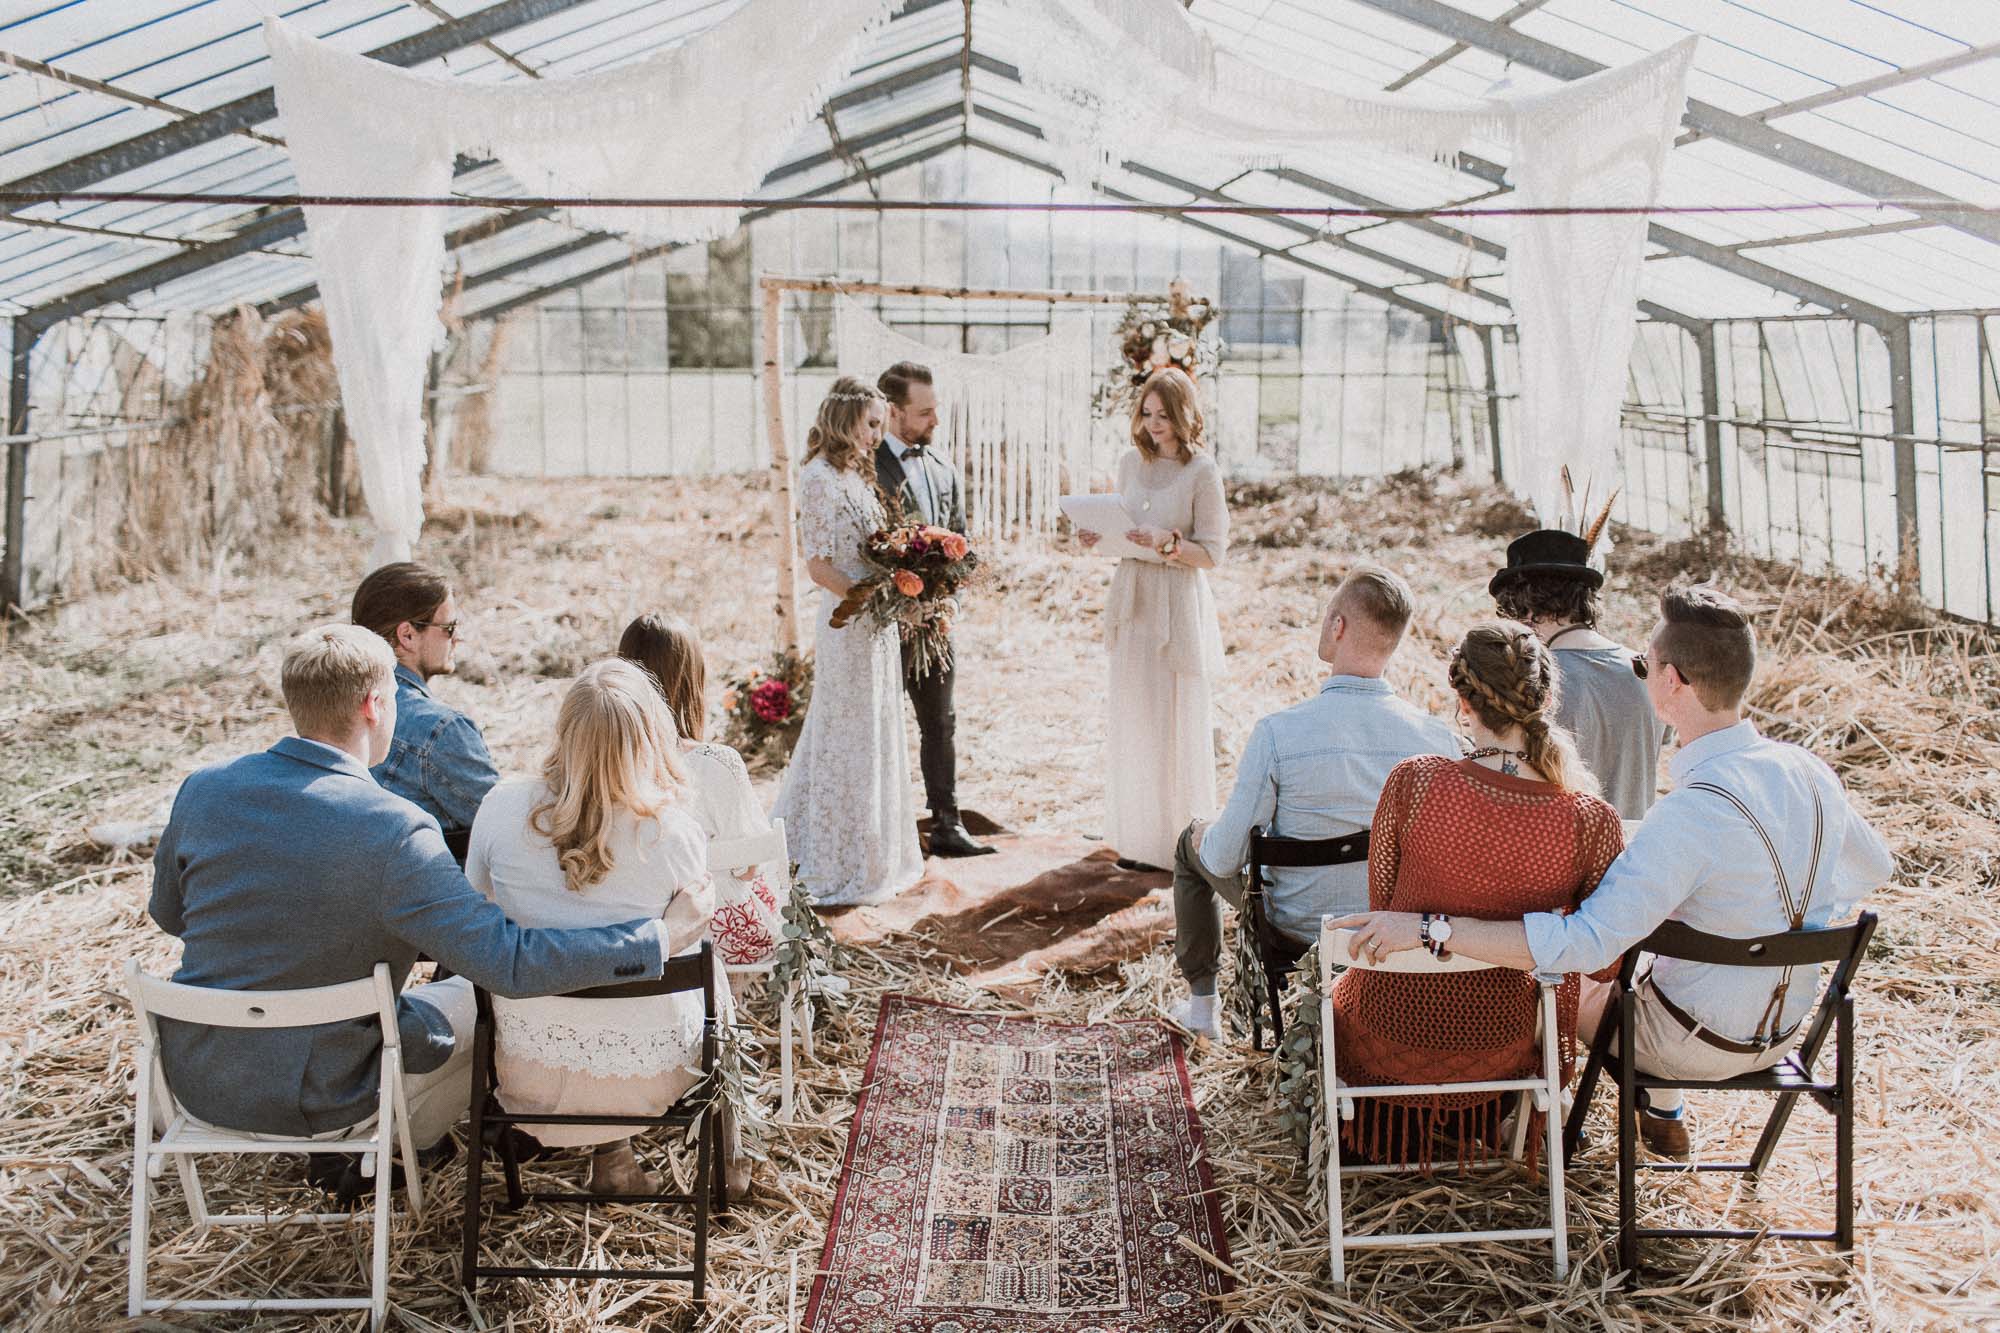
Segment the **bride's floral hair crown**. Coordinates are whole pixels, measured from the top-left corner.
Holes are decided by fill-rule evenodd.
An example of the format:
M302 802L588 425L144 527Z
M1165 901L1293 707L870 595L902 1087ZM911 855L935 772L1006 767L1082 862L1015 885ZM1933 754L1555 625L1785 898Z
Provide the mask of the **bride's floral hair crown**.
M883 401L883 396L872 387L852 376L841 376L833 384L819 406L814 425L808 430L806 462L823 455L840 471L864 471L863 461L873 447L861 439L869 403Z

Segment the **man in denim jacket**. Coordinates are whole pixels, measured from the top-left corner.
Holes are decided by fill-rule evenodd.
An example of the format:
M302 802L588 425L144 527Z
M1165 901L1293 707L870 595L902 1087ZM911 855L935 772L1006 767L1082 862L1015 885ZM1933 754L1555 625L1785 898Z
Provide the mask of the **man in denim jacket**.
M449 847L462 863L476 810L499 777L479 729L467 716L431 697L428 680L454 671L459 624L455 597L447 579L438 571L406 561L382 566L364 579L353 598L351 620L386 639L396 658L397 721L387 759L370 769L380 786L408 800L436 818Z
M1221 901L1242 907L1251 830L1261 826L1276 836L1321 839L1367 832L1389 771L1405 759L1422 754L1458 755L1461 748L1451 727L1397 696L1381 676L1403 638L1413 610L1409 586L1388 570L1367 566L1352 571L1335 591L1323 622L1318 655L1333 673L1313 698L1258 720L1245 747L1229 802L1215 822L1196 820L1182 833L1174 863L1176 959L1191 995L1169 1011L1175 1023L1217 1042L1223 1034L1216 1008L1216 980L1221 954ZM1273 927L1304 944L1316 938L1322 913L1364 910L1369 898L1366 861L1320 868L1273 869L1266 877L1266 904Z

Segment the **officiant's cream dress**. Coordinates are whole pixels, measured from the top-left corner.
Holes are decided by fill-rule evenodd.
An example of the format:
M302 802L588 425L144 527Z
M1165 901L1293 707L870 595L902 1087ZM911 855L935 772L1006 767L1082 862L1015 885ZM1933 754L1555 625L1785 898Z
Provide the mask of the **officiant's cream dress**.
M1122 559L1114 574L1105 618L1110 674L1105 838L1123 857L1170 868L1179 834L1191 819L1213 817L1217 810L1211 691L1222 670L1223 654L1215 602L1206 572L1148 556ZM1184 540L1199 544L1220 564L1227 547L1228 518L1219 468L1210 453L1197 451L1188 462L1147 457L1135 447L1120 461L1119 492L1135 524L1180 531Z
M798 878L817 905L877 903L913 885L923 872L905 729L900 632L863 616L836 630L828 622L837 599L817 587L807 603L814 626L814 681L807 714L772 813L785 821L790 855L799 867ZM833 468L822 456L799 471L799 543L803 556L825 558L850 579L869 573L859 555L863 539L885 521L870 477Z

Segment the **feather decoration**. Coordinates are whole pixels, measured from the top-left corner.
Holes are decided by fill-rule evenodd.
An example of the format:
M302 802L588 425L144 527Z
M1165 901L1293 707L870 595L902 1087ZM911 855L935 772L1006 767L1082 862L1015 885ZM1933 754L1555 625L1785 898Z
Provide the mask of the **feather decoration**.
M1563 508L1558 525L1566 529L1576 519L1575 494L1573 480L1567 464L1563 464L1560 469L1560 480L1563 496Z
M1596 518L1581 535L1586 544L1586 550L1593 549L1598 539L1602 534L1608 522L1612 507L1619 493L1619 488L1614 487L1605 501Z

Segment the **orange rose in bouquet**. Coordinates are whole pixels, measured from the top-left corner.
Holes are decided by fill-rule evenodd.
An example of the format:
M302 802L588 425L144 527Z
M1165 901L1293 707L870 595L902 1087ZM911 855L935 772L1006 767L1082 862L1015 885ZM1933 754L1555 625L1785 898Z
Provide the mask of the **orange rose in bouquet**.
M921 674L950 665L952 654L950 632L959 608L956 595L980 566L980 558L963 535L935 525L908 524L877 531L864 540L860 554L871 573L858 580L834 610L830 624L841 629L865 611L879 625L898 627L912 668Z

